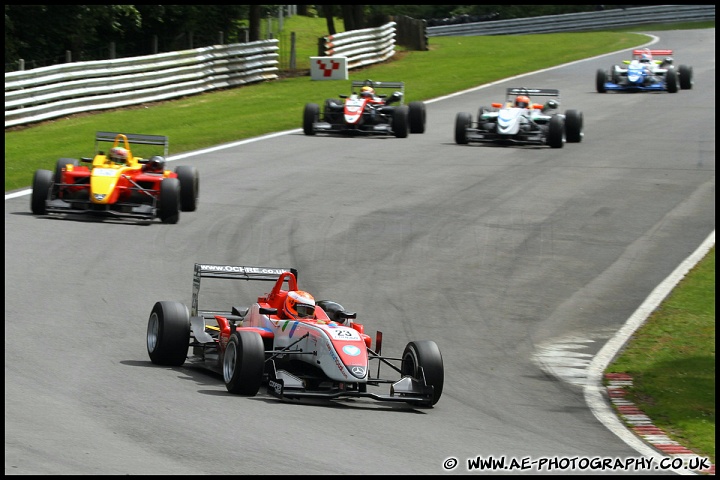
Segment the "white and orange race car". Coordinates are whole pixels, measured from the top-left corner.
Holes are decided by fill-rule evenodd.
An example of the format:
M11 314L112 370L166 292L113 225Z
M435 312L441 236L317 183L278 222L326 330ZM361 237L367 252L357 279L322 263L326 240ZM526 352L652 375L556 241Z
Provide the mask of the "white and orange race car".
M374 347L362 324L355 322L356 314L345 310L339 303L326 300L316 302L306 318L288 318L282 314L285 301L289 294L298 290L297 269L205 264L195 264L191 308L177 301L160 301L155 303L149 316L147 332L147 350L153 364L168 366L181 366L187 363L205 368L222 375L227 389L230 393L254 397L265 383L269 395L282 399L327 399L366 398L389 402L401 402L418 407L433 407L441 397L444 380L443 359L437 344L429 340L407 342L401 357L382 356L382 333L377 331ZM210 279L275 282L272 289L247 306L218 309L200 308L200 281ZM390 377L381 376L381 366L394 372Z

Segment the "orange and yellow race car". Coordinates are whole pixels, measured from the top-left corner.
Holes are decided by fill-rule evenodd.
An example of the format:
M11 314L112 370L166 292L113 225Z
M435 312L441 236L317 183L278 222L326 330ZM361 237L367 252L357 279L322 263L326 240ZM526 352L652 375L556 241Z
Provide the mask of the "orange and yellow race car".
M167 136L108 132L97 132L95 140L95 156L78 159L62 158L58 160L55 172L40 169L35 172L32 185L31 210L35 215L60 214L98 214L108 216L150 220L158 218L164 223L175 224L179 219L180 211L196 211L199 192L199 174L194 166L177 166L174 171L165 168L169 142ZM163 146L162 154L144 158L133 155L131 144L140 148ZM101 145L110 143L111 147L106 153Z

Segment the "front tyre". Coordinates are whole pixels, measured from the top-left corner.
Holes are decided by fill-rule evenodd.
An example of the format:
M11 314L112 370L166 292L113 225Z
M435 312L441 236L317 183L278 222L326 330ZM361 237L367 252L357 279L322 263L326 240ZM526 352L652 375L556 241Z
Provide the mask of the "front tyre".
M442 356L436 343L431 340L409 342L405 348L402 356L401 371L402 376L410 376L421 382L424 380L425 384L433 387L433 394L432 405L436 404L440 398L443 390L444 380L444 369Z
M33 177L31 201L31 210L34 215L43 215L47 214L47 202L50 198L51 192L54 182L53 172L46 170L36 170Z
M599 68L596 73L596 89L598 93L606 93L606 87L605 85L607 81L607 75L605 71Z
M426 124L426 108L424 102L418 101L414 102L410 102L408 106L409 108L409 113L410 133L415 134L421 134L425 132Z
M563 119L560 115L553 115L550 119L548 127L548 133L547 144L552 148L563 148L565 141L565 127Z
M256 332L243 330L233 332L230 338L223 357L223 376L228 392L235 394L253 396L257 394L263 380L265 356L262 337Z
M316 123L319 119L319 106L314 103L309 103L305 105L303 116L303 131L305 135L315 135L314 123Z
M675 69L668 69L666 73L666 88L669 93L674 93L678 92L679 88L679 83L678 74Z
M195 211L197 207L197 201L199 194L199 175L197 169L193 166L178 166L175 171L180 184L180 195L181 211Z
M190 337L190 319L187 307L181 303L173 301L160 301L155 304L149 317L147 329L147 350L152 363L159 365L172 366L181 366L187 357Z
M455 128L455 140L456 144L464 145L469 143L467 134L467 130L470 126L471 122L471 114L466 112L461 112L456 115Z
M583 114L577 110L567 110L565 114L565 123L566 141L569 143L578 143L582 141L583 135Z
M399 106L394 109L392 117L392 123L391 127L395 137L400 138L405 138L408 136L409 128L409 110L408 106L402 105L404 106Z

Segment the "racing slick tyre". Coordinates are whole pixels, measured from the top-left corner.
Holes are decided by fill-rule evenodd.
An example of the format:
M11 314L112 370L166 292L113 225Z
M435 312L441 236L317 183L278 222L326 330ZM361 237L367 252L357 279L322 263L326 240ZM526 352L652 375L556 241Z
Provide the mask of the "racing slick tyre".
M567 110L565 114L565 131L566 141L569 143L578 143L582 141L583 135L583 113L577 110Z
M43 215L47 214L46 202L50 197L51 190L53 187L54 177L52 172L48 170L36 170L33 177L31 200L31 210L34 215Z
M55 185L62 183L63 178L62 177L62 172L66 165L70 164L76 167L79 165L79 161L76 159L65 158L61 158L57 161L54 179Z
M598 69L596 75L596 89L598 93L606 93L606 89L605 84L607 81L607 74L604 70L600 69Z
M444 382L444 375L443 358L437 345L434 341L426 340L424 341L414 341L407 344L402 355L401 372L402 377L408 375L422 382L424 378L426 384L433 387L433 392L432 405L436 404L440 398L442 393Z
M679 79L680 88L684 90L691 89L693 84L692 75L693 73L692 68L685 65L680 65L678 69Z
M674 93L678 92L679 86L678 72L674 69L668 69L666 73L666 79L665 77L667 91L670 93Z
M148 320L147 335L147 348L149 356L153 364L168 366L182 366L187 357L191 330L189 313L187 308L184 304L174 301L160 301L155 303Z
M405 138L408 136L409 126L409 110L408 106L402 105L404 106L399 106L394 109L392 117L392 122L391 127L395 137L400 138Z
M179 218L181 200L180 199L180 181L176 178L169 177L160 182L160 189L158 203L158 215L162 222L168 224L174 224L178 222Z
M562 116L557 115L553 115L550 119L548 129L547 144L552 148L563 148L565 141L565 127Z
M323 117L325 121L331 124L338 124L342 122L343 118L343 113L344 107L342 102L338 99L326 99L324 105L323 113Z
M223 376L228 392L236 394L253 396L258 393L263 379L265 358L263 340L258 332L243 330L233 332L230 338L223 357Z
M303 116L303 130L305 135L315 135L314 123L318 121L319 117L319 106L314 103L309 103L305 105Z
M426 122L426 108L424 102L418 101L414 102L410 102L408 106L409 108L409 114L410 134L421 134L425 132Z
M479 125L483 124L483 120L482 118L485 113L489 111L489 109L483 106L480 106L478 110L477 121L478 125Z
M471 113L461 112L456 115L455 128L455 140L456 144L460 144L464 145L469 143L467 135L467 130L470 126L471 122Z
M178 166L175 171L180 184L180 195L181 211L195 211L197 207L197 201L199 194L199 175L197 169L192 166Z

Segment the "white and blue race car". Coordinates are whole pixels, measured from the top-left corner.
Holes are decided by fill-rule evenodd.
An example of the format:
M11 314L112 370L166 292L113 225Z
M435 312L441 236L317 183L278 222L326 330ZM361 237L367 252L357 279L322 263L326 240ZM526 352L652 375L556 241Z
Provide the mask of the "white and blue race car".
M675 67L672 56L673 50L653 50L645 48L633 50L633 59L623 61L623 65L613 65L609 71L600 68L596 74L596 89L598 93L605 93L609 91L644 92L653 91L675 93L680 89L691 89L693 84L692 68L686 65ZM664 57L657 60L656 57Z

